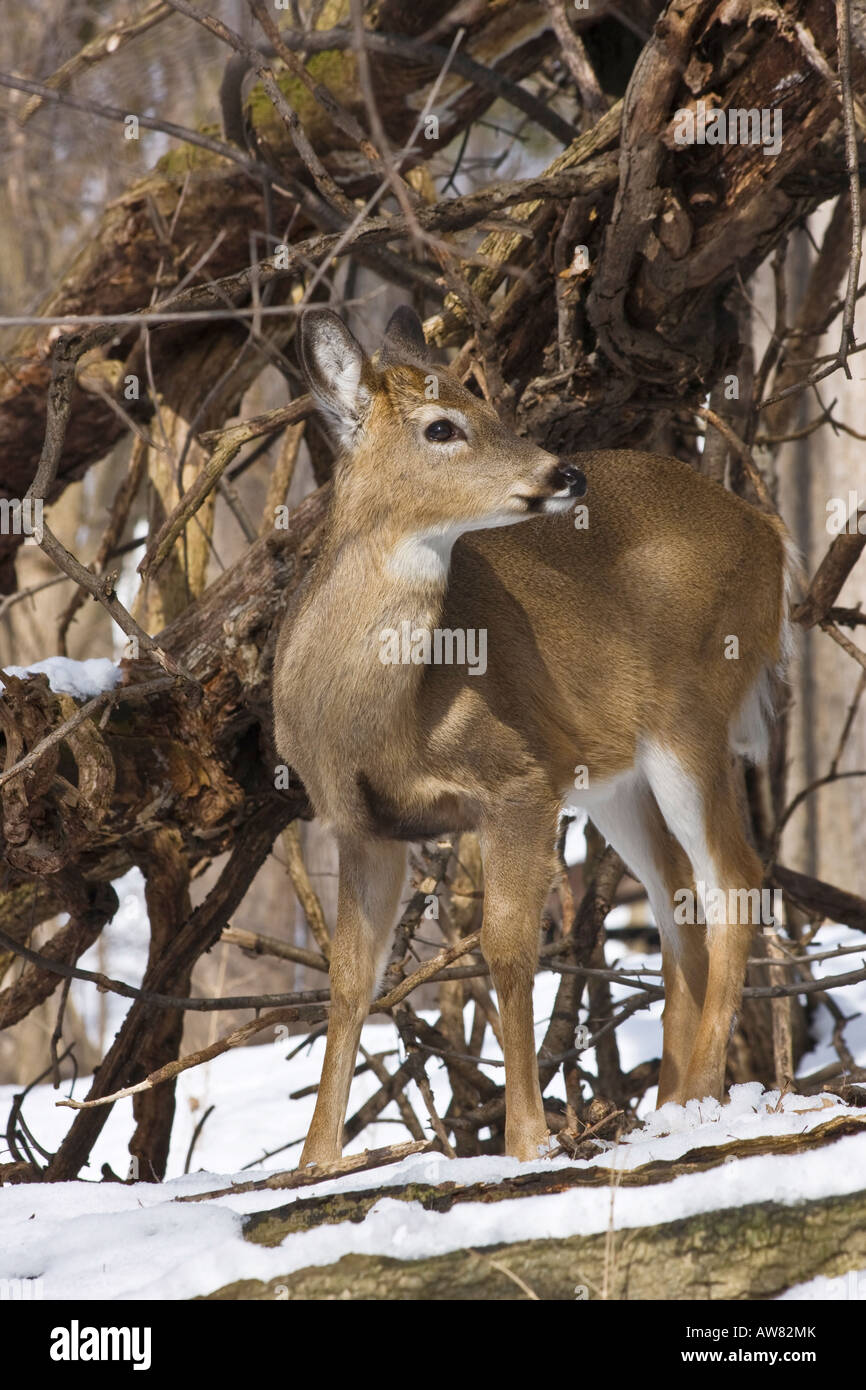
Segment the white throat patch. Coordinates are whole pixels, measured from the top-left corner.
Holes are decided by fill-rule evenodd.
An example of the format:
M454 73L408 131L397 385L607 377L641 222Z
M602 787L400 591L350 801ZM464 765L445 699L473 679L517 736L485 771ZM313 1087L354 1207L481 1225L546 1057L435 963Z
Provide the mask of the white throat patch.
M412 582L444 584L447 579L453 545L465 528L456 525L431 532L417 533L403 537L388 557L388 567L402 579Z
M402 538L388 556L388 568L402 579L416 582L444 584L447 580L453 545L462 534L476 530L493 529L515 524L525 519L521 514L504 513L487 518L442 525L432 530L411 534Z

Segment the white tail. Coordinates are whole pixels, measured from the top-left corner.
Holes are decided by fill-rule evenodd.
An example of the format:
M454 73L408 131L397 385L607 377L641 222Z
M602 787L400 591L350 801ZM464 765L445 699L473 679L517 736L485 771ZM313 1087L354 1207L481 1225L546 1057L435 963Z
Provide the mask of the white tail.
M548 1135L535 1058L531 996L542 908L552 880L557 822L565 806L583 807L645 885L661 933L666 1000L659 1102L723 1094L728 1036L739 1001L754 926L729 907L715 921L708 903L742 903L762 882L761 865L742 832L734 789L732 749L760 758L766 752L770 675L786 658L787 584L796 565L782 526L675 459L627 451L591 452L564 463L508 430L489 407L426 357L421 323L406 309L393 318L376 367L333 312L308 312L301 324L302 359L311 389L342 444L327 532L317 564L285 619L274 666L276 746L301 775L318 814L332 825L341 850L338 915L331 960L331 1011L322 1081L302 1163L338 1157L360 1030L386 959L405 876L407 840L471 828L479 832L486 876L482 944L497 993L506 1051L506 1151L530 1159ZM700 884L709 926L682 921L682 905Z

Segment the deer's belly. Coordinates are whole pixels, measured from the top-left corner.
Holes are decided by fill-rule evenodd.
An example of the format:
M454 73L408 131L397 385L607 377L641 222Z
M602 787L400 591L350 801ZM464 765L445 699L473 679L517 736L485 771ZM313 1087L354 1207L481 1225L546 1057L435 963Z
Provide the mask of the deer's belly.
M435 793L427 796L417 794L406 799L394 795L392 791L382 791L363 770L359 770L355 780L370 834L383 838L412 841L433 838L440 835L474 829L478 825L479 808L471 799L454 792Z

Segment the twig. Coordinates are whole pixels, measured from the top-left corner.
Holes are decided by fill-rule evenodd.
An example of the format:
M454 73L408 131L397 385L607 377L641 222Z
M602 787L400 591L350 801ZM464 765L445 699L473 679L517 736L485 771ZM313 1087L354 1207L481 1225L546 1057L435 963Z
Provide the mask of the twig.
M781 994L771 997L771 1010L772 1042L776 1085L780 1091L793 1082L794 1066L791 1000ZM769 961L769 982L775 987L785 987L784 970L786 950L777 932L765 936Z
M438 842L435 851L427 855L429 871L426 877L421 880L405 907L394 934L389 964L383 982L389 990L395 988L402 982L412 940L428 905L429 898L437 893L440 885L444 881L453 851L453 841L448 837Z
M131 458L127 474L118 489L111 507L109 519L92 565L93 572L101 578L104 574L106 566L124 530L131 507L145 474L147 461L147 447L138 435L133 441ZM66 635L73 619L85 600L85 591L77 586L58 623L58 641L60 654L66 655Z
M293 75L304 84L313 97L339 129L357 145L380 174L385 172L381 157L358 121L346 108L341 105L329 88L313 78L305 64L287 45L273 18L261 0L249 0L250 8L270 41L277 55Z
M281 842L286 858L289 875L311 932L325 960L329 962L331 954L331 941L326 920L318 897L308 875L301 848L298 822L293 822L283 831Z
M799 806L812 794L822 787L844 779L859 777L866 775L866 770L860 770L838 773L834 768L826 775L813 781L799 791L783 811L778 821L774 835L774 844L777 849L780 837L785 826Z
M398 1073L389 1073L381 1057L371 1053L360 1042L359 1049L367 1064L380 1083L383 1092L395 1091L393 1097L400 1111L402 1121L414 1141L422 1141L426 1137L416 1114L405 1092L405 1082L398 1088L395 1083L397 1074L403 1070L398 1067ZM360 1130L356 1129L348 1134L349 1139ZM344 1145L347 1141L346 1128L344 1128ZM410 1079L408 1067L406 1073L406 1080ZM363 1128L370 1121L365 1121Z
M227 306L198 311L178 312L151 310L142 310L111 314L102 313L55 315L0 315L0 328L11 327L96 327L161 325L253 318L257 315L288 316L297 314L297 306L293 304L264 306L259 308ZM237 276L224 277L224 284L236 280ZM210 285L219 285L220 281L210 281ZM203 286L192 287L200 293Z
M463 53L453 57L450 64L454 71L469 82L493 94L522 112L557 139L567 143L577 135L575 128L542 101L503 73ZM366 49L394 57L405 57L415 62L441 65L448 57L448 48L404 35L364 30L364 45ZM309 55L329 50L344 51L355 47L355 36L344 27L329 30L309 31L286 29L280 31L280 41L285 48L305 53ZM204 22L198 14L192 14L198 22Z
M59 337L52 350L52 375L48 395L44 441L36 473L24 497L41 501L50 496L56 477L70 415L76 363L89 345L88 338ZM93 575L54 536L47 524L43 523L39 544L59 569L68 575L103 605L117 624L127 635L137 638L141 649L150 653L169 674L183 679L193 690L198 691L198 683L144 631L117 598L111 585ZM103 327L92 338L104 339L110 336Z
M394 1020L406 1051L406 1064L414 1081L420 1092L434 1131L447 1157L454 1158L455 1152L449 1141L446 1128L436 1109L432 1092L426 1073L423 1054L413 1034L413 1015L407 1005L397 1007L394 1013Z
M223 929L221 940L226 943L237 946L243 950L259 955L266 955L288 960L322 972L327 973L329 968L327 960L320 954L273 937L230 926Z
M66 93L55 90L46 84L18 77L12 74L0 71L0 86L38 96L42 101L49 102L117 123L123 124L129 114L126 110L87 99L76 98ZM238 165L247 172L259 176L266 171L264 166L253 160L235 146L202 134L196 130L142 114L137 114L138 123L143 128L157 131L225 158Z
M835 605L828 611L828 617L838 625L846 626L852 629L866 624L866 614L861 611L859 606L852 608Z
M786 265L788 242L787 236L776 249L772 259L775 311L774 323L764 352L753 382L752 397L747 424L747 443L753 443L757 425L759 409L771 373L778 364L789 332L787 322L787 290ZM741 283L741 291L750 303L754 312L759 312L744 288ZM829 232L825 242L830 240Z
M317 1009L320 1005L328 1002L330 995L328 990L287 993L283 994L202 998L176 997L136 988L124 982L110 978L99 972L93 972L74 967L35 952L0 930L0 945L52 974L96 984L101 989L132 999L166 1008L203 1012L240 1009L279 1008Z
M370 71L369 57L365 44L364 11L363 0L348 0L359 83L372 134L384 165L383 180L390 186L408 222L412 242L419 246L423 240L413 210L421 201L416 193L398 173L388 139L379 112Z
M62 986L55 1024L49 1043L49 1047L52 1069L52 1084L55 1090L60 1087L60 1059L58 1053L58 1046L62 1039L62 1031L65 1011L71 986L71 980L67 979Z
M503 1262L495 1259L484 1252L480 1252L468 1245L466 1252L485 1262L509 1279L513 1283L532 1301L540 1301L539 1295L515 1272Z
M387 1073L383 1066L380 1089L359 1107L355 1114L348 1118L343 1128L343 1146L349 1143L369 1125L378 1119L384 1109L393 1101L399 1102L399 1097L404 1095L404 1088L412 1078L412 1067L408 1061L403 1061L393 1073ZM418 1133L409 1128L413 1138L419 1139L425 1137L419 1122Z
M254 1191L279 1190L307 1187L329 1179L376 1168L399 1162L412 1155L437 1151L437 1141L421 1140L365 1151L361 1154L347 1156L328 1164L311 1164L302 1169L273 1174L267 1178L233 1184L228 1187L198 1194L185 1194L174 1199L179 1202L197 1202Z
M119 1089L113 1093L80 1102L69 1099L55 1103L59 1106L80 1110L96 1109L114 1104L117 1100L149 1091L165 1081L172 1080L181 1073L208 1062L227 1051L244 1044L254 1035L268 1028L296 1021L300 1014L298 1009L289 1007L276 1009L246 1023L200 1050L181 1058L174 1059L152 1073L139 1082Z
M145 578L161 565L173 548L174 543L190 519L218 484L223 474L244 444L264 433L272 433L285 426L305 420L314 410L314 404L310 395L303 395L285 407L269 412L267 416L245 421L218 432L202 436L201 443L206 444L214 437L217 442L195 479L181 497L149 545L138 566L138 572Z
M790 995L808 994L858 983L866 978L866 965L862 969L841 974L820 981L808 980L783 985L753 986L746 987L743 992L743 998L762 998L775 999Z
M23 1162L23 1158L17 1147L16 1138L21 1138L24 1143L23 1136L16 1131L19 1123L29 1136L30 1132L23 1120L21 1109L28 1094L52 1072L54 1065L53 1059L52 1063L30 1082L23 1091L15 1094L12 1101L5 1134L6 1144L12 1156L16 1161ZM74 1063L74 1044L70 1044L57 1060L58 1064L62 1062L71 1055ZM28 1148L28 1159L37 1173L42 1172ZM44 1157L50 1157L44 1149L34 1143Z
M725 439L741 460L752 483L761 504L767 511L775 515L776 509L763 478L748 446L735 432L729 424L708 407L697 407L694 413L712 425Z
M758 409L763 410L822 381L834 373L841 366L837 352L817 359L822 365L816 367L814 371L804 378L776 392L759 403ZM847 353L847 357L866 350L866 343L860 343L855 346L850 346Z
M570 163L567 151L551 170L528 179L505 181L457 198L448 198L419 208L415 214L423 230L452 232L474 227L492 212L529 202L567 200L578 195L596 197L616 187L617 162L606 156ZM81 344L80 353L110 338L112 326L253 317L256 309L234 307L232 301L250 291L254 268L248 266L235 273L171 295L149 310L121 314L0 316L0 326L84 325L103 332ZM273 256L258 262L257 271L260 284L293 276L308 263L407 236L408 228L404 218L376 216L362 221L348 234L324 233L290 245L284 264L275 265ZM261 314L298 314L297 304L260 307ZM603 139L594 132L590 138L589 154ZM617 112L608 115L609 131L615 131ZM497 271L506 268L497 263Z
M244 57L256 72L275 109L286 127L300 159L310 174L321 196L335 207L345 216L351 216L354 212L353 206L336 184L316 153L297 113L289 104L277 83L273 72L263 59L261 53L220 20L181 0L168 0L171 8L198 23Z
M838 361L848 379L852 376L848 361L849 350L854 347L854 323L862 248L862 218L856 128L851 73L850 29L850 0L836 0L836 17L838 64L845 138L846 163L848 168L851 212L851 243L849 259L848 277L838 355Z
M270 474L266 499L263 509L259 535L272 534L277 508L285 504L294 473L304 434L304 424L301 422L286 429L276 466Z
M615 1110L604 1115L592 1125L586 1125L578 1134L575 1130L575 1136L578 1142L582 1143L593 1136L612 1121L625 1113L621 1110ZM559 1147L552 1152L551 1156L555 1157L570 1151L563 1146L560 1139Z
M807 629L821 622L827 615L866 544L866 506L858 508L848 520L845 531L835 536L813 577L804 600L793 612L793 619Z
M462 53L453 57L450 64L454 71L470 83L488 91L518 109L560 141L567 143L577 135L575 128L543 102L504 74ZM364 46L371 51L441 66L448 57L448 51L445 47L405 36L364 30ZM280 35L287 47L312 53L330 50L344 50L355 47L354 35L344 28L304 33L283 30Z
M602 90L581 39L568 22L564 0L543 0L551 18L551 24L560 44L563 58L576 84L589 124L605 111L607 105Z
M849 737L858 708L866 687L866 670L860 675L854 695L846 713L836 750L830 764L830 772L835 775Z
M835 398L828 406L824 407L820 415L801 428L779 435L758 435L754 442L760 447L774 447L787 442L793 442L806 438L826 424L830 424L832 428L860 441L866 441L866 433L857 430L834 416L833 411L836 404Z
M99 63L113 56L135 38L160 23L170 15L170 9L160 0L155 0L137 17L123 19L102 30L77 53L45 80L45 86L52 89L62 89L76 76ZM43 98L34 95L25 105L19 119L20 126L25 125L40 108Z
M866 671L866 654L841 632L836 625L827 619L820 621L819 626L850 656Z
M65 574L59 574L4 596L0 600L0 619L4 618L9 609L18 603L29 599L44 590L66 582L70 582L71 577Z
M810 952L803 956L795 956L791 954L791 946L787 944L784 960L779 960L779 968L797 969L801 966L811 967L812 964L853 954L863 954L864 946L860 943L852 946L838 946L822 951ZM766 965L766 959L761 957L749 958L749 965ZM823 983L832 984L832 977L828 977Z
M206 1122L215 1109L215 1104L211 1104L204 1112L195 1127L190 1142L187 1152L183 1170L184 1174L188 1174L195 1146Z
M324 277L327 265L332 257L341 254L371 211L378 203L394 177L391 171L411 150L417 135L423 127L427 115L434 104L441 86L452 64L458 46L466 32L461 28L456 31L451 47L447 54L407 140L395 161L392 157L388 162L389 172L344 231L327 259L321 261L319 267L306 286L303 303L309 303L316 288ZM390 226L399 220L404 226L404 233L413 232L417 239L419 223L418 216L413 206L410 217L387 219ZM354 33L352 39L354 45L355 37Z
M245 540L250 544L257 539L257 532L250 519L236 488L231 485L225 478L220 478L217 487L217 492L231 512L244 536Z
M866 900L821 880L774 863L769 868L769 879L775 886L779 887L814 920L816 916L828 917L837 922L843 923L855 930L866 932Z
M443 949L435 956L409 975L399 984L373 1002L370 1012L384 1012L392 1009L422 984L436 977L441 970L455 960L479 947L481 932L476 932ZM486 973L486 967L479 969L479 974Z

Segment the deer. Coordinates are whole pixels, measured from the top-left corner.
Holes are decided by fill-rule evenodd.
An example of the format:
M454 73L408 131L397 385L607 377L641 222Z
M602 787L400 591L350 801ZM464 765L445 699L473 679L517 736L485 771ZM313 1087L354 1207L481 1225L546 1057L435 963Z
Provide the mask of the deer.
M272 676L276 750L302 779L315 812L333 830L339 853L338 902L331 954L327 1043L316 1103L300 1164L338 1160L362 1024L384 973L406 878L409 843L467 831L477 832L485 876L480 943L500 1011L505 1067L505 1151L520 1160L536 1160L550 1142L535 1052L532 995L544 905L556 870L556 835L565 811L585 812L644 887L660 934L665 1005L657 1104L724 1096L727 1047L741 997L755 924L731 919L700 924L677 921L676 894L697 884L730 891L761 889L763 867L743 828L735 774L739 754L757 763L767 758L775 692L789 656L791 589L798 561L784 524L676 458L625 449L591 450L563 460L511 430L488 403L432 358L415 312L403 306L390 319L378 357L369 357L335 311L308 308L299 320L298 355L309 390L336 443L333 489L317 558L291 598L279 633ZM384 660L382 636L408 623L412 633L486 631L485 670L451 661Z

